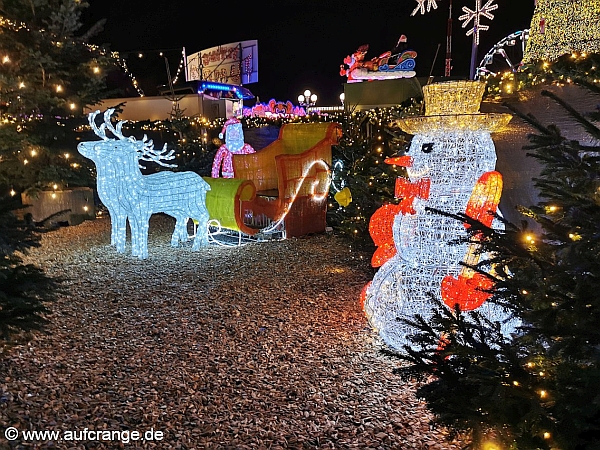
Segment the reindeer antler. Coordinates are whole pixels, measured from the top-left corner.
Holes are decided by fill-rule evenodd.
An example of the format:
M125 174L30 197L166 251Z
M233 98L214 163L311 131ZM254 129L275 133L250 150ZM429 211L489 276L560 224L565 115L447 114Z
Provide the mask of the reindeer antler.
M103 126L104 126L116 137L121 140L128 140L134 142L136 138L132 137L127 137L122 134L122 127L126 120L118 121L116 128L112 125L111 117L115 109L114 108L110 108L105 111L104 116L104 122Z
M142 141L143 145L139 159L141 160L154 162L164 167L177 167L177 164L170 164L163 162L166 161L175 159L174 150L167 151L167 144L165 143L161 151L154 148L153 141L148 139L145 134Z
M104 113L104 122L98 127L96 123L96 116L101 113L99 110L88 114L88 120L91 127L95 134L104 140L111 139L105 134L108 129L114 136L120 140L125 140L137 145L138 158L141 160L154 162L165 167L177 167L177 165L165 163L164 161L175 159L174 150L167 151L167 143L160 151L154 148L153 140L147 138L147 135L144 135L142 141L137 141L135 137L131 136L127 137L122 134L122 127L126 120L118 121L116 127L112 125L111 117L115 110L114 108L109 108Z
M92 112L88 114L88 121L92 130L93 130L95 134L104 140L110 139L106 136L104 124L99 127L97 126L95 121L96 117L100 112L99 110L94 111L96 112Z
M104 116L104 122L98 127L96 123L96 118L100 112L99 110L88 114L88 121L91 127L95 134L104 140L110 139L106 134L106 130L110 131L115 137L121 140L131 140L135 141L135 138L129 138L123 135L121 130L123 125L124 121L118 121L116 128L112 125L111 117L115 110L114 108L110 108L105 111Z

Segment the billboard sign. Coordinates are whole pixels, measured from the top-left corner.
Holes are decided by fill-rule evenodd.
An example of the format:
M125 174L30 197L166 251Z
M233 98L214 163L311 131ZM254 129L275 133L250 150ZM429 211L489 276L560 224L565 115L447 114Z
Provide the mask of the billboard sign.
M257 40L248 40L221 45L214 47L186 56L186 81L201 80L236 85L240 85L258 82L258 47Z

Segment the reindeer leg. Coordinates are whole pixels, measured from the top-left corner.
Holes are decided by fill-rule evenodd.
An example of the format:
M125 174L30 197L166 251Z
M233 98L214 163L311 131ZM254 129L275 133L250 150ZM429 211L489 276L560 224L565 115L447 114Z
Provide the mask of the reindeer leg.
M186 216L181 218L181 221L182 225L180 229L180 240L182 243L186 243L189 239L188 228L189 217Z
M148 230L149 214L144 214L143 212L136 208L129 217L130 229L131 227L132 256L136 256L144 260L147 256L147 244Z
M111 223L111 243L112 247L117 245L118 227L117 220L117 216L115 212L109 209L108 212L109 212L109 216Z
M148 234L150 214L143 214L142 217L137 217L137 225L138 229L136 235L137 233L139 244L139 253L135 256L137 256L141 259L148 259Z
M193 245L192 250L196 251L200 249L200 247L207 246L208 244L208 227L209 215L206 209L202 208L197 210L195 219L198 221L198 225Z
M126 237L127 217L122 211L118 211L112 216L114 217L112 225L113 230L114 234L114 244L118 253L125 253Z
M179 245L181 231L180 230L181 225L180 220L179 218L176 218L176 222L174 230L171 239L171 247L177 248Z
M111 224L111 242L110 242L112 246L117 246L118 238L118 232L119 218L117 212L112 208L107 208L108 210L109 217Z
M137 221L130 218L129 222L131 230L131 246L132 256L140 256L141 252L140 239L138 228L138 224Z
M187 232L187 228L188 218L183 216L179 216L176 220L175 228L172 236L171 243L171 247L178 247L180 242L185 243L189 237Z

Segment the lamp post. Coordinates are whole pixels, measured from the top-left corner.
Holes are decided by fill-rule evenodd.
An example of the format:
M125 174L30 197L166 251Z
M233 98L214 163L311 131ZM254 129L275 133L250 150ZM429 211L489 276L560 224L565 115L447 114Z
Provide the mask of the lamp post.
M314 106L316 103L317 99L317 95L312 93L309 89L304 90L304 94L300 94L298 97L298 101L300 105L300 106L304 107L308 115L308 108Z

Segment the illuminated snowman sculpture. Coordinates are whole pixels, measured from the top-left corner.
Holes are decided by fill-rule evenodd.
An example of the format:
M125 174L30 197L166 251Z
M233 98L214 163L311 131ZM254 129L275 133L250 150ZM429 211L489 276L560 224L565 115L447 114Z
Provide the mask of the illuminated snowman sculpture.
M477 309L493 320L503 320L506 316L500 308L485 301L490 295L482 290L492 288L490 280L459 263L476 263L479 257L473 244L453 245L449 242L466 235L466 225L458 220L430 211L431 208L451 213L464 213L491 226L499 202L502 188L502 177L495 169L496 155L491 133L506 125L512 117L507 114L484 114L478 112L486 84L475 81L454 81L428 85L423 88L426 111L425 115L400 119L396 122L402 130L414 136L406 156L388 159L387 163L406 167L408 179L398 178L396 185L396 197L402 199L398 205L385 205L371 217L370 232L378 248L373 256L372 265L380 268L364 293L364 309L370 324L388 345L399 350L410 343L406 337L415 330L398 319L411 318L418 314L428 320L433 310L431 294L441 298L449 308L458 303L463 311Z

